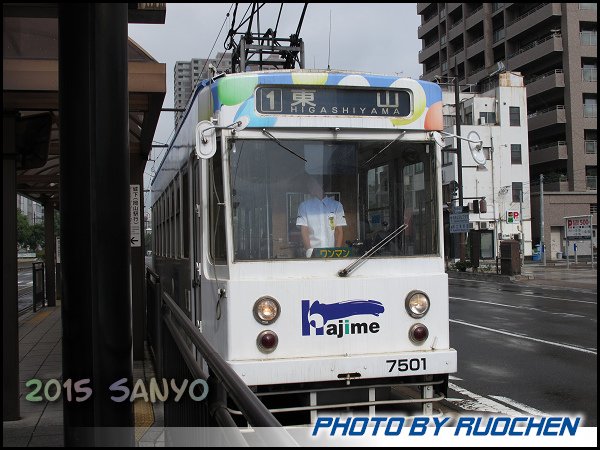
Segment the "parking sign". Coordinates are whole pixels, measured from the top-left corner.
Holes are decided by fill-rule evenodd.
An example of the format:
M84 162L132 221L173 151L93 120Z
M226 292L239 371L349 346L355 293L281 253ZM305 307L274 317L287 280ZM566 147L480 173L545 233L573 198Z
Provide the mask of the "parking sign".
M506 214L506 222L509 223L519 223L520 221L520 216L519 211L508 211L507 209Z

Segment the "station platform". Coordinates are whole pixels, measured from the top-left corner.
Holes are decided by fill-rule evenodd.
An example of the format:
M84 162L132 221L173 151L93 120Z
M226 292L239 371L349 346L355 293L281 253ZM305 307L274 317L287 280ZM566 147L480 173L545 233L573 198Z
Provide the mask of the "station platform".
M20 421L3 421L3 447L64 447L63 414L63 403L61 398L53 402L46 401L32 402L25 397L33 391L33 386L26 387L27 380L38 379L45 383L48 379L56 379L62 383L62 330L60 300L56 307L42 307L35 312L29 311L19 317L19 357ZM141 400L134 402L136 446L161 446L161 434L163 426L163 412L161 403L150 404ZM147 351L144 361L133 361L133 380L144 379L146 383L155 376L152 362Z

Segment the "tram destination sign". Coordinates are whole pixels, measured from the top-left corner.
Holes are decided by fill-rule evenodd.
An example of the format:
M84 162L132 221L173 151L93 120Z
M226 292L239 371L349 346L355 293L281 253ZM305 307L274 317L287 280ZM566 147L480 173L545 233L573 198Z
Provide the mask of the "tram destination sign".
M271 115L332 116L360 116L405 117L411 115L411 103L409 91L394 89L345 89L316 86L286 86L284 87L259 87L256 92L256 111L261 114Z

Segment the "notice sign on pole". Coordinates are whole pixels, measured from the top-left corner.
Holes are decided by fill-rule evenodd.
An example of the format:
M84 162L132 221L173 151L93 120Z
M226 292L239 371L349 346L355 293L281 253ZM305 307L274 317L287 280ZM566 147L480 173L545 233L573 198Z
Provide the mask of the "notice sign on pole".
M131 247L141 247L141 212L140 207L141 203L140 192L140 184L130 185L130 239Z
M519 211L506 211L506 222L509 223L518 223L520 222L520 218Z
M566 234L567 239L590 239L592 234L592 222L591 217L588 216L580 217L565 218L567 227Z
M469 213L456 213L454 214L450 214L449 217L450 233L467 233L469 230Z

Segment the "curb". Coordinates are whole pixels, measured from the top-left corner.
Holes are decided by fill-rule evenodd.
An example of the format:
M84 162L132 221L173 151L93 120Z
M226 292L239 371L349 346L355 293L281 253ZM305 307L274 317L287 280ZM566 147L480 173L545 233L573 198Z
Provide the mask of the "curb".
M452 278L485 280L506 282L513 281L534 280L534 275L529 273L525 273L513 275L505 275L490 273L481 273L463 272L447 271L449 278L452 274Z

